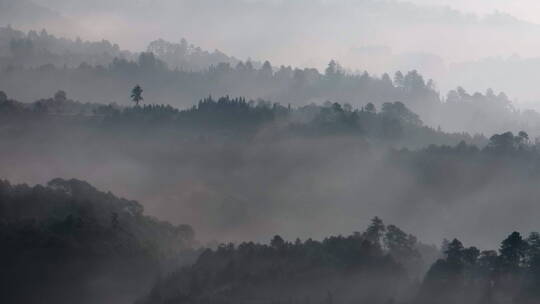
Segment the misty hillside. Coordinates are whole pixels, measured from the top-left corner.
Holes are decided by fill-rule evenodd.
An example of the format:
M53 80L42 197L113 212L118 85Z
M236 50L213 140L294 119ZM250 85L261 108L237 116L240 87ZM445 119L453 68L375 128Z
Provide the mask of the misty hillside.
M346 236L332 236L320 241L310 239L291 242L275 235L269 244L246 242L239 244L224 244L202 251L194 263L186 265L196 253L189 248L194 245L193 232L189 226L176 226L144 216L140 204L99 191L84 181L56 179L43 186L12 185L5 180L0 183L0 207L2 211L0 231L2 274L2 301L9 303L95 303L112 301L118 303L145 303L321 303L343 303L352 301L360 303L416 303L502 303L512 299L521 303L536 303L538 295L535 287L538 283L539 234L534 232L525 237L515 231L501 242L498 250L481 250L476 247L466 247L458 240L444 240L440 249L423 243L394 225L386 225L375 216L365 231ZM25 292L29 287L33 293Z
M539 44L531 39L539 30L538 26L502 12L480 15L443 6L414 4L409 1L383 1L379 0L347 1L297 0L289 1L257 0L253 1L239 0L227 1L201 0L165 0L157 1L147 0L134 2L122 0L106 1L94 1L90 4L84 1L33 0L79 19L97 18L104 23L117 23L120 28L112 28L107 39L122 39L121 44L142 48L140 37L147 41L158 36L160 32L166 34L166 38L182 36L189 38L196 37L199 44L208 48L210 41L218 41L224 51L245 58L253 55L283 64L295 62L303 66L308 65L320 67L334 54L348 52L351 48L366 45L387 45L397 53L422 52L440 55L447 61L452 62L483 57L489 48L498 46L499 51L511 56L513 48L508 44L501 44L498 39L505 38L510 42L529 47L527 55L533 55L532 49L538 50ZM440 43L428 44L413 34L421 35ZM131 26L140 29L137 36L127 30ZM472 46L466 50L458 48L460 42ZM354 27L354 35L347 35L347 39L341 38ZM445 40L438 39L439 32L446 33ZM230 21L226 23L217 21L226 16ZM471 38L463 32L475 33ZM317 45L317 49L310 48L310 43ZM260 37L264 34L265 40L261 42ZM354 68L363 68L357 64ZM519 39L523 36L530 39ZM413 36L417 39L406 39Z
M80 38L75 40L63 38L59 38L49 34L44 28L41 32L31 31L27 33L8 27L0 28L0 65L4 68L11 66L32 67L38 67L46 65L53 65L57 67L77 67L83 63L95 65L102 65L111 63L114 58L133 58L134 56L129 52L120 50L118 45L114 45L107 41L96 42L82 41Z
M418 116L401 103L388 103L380 108L367 104L359 109L336 103L295 107L237 98L205 99L185 110L156 105L125 106L81 103L71 100L61 91L53 97L26 104L5 98L0 109L2 119L0 136L4 144L0 165L4 176L12 180L38 183L59 176L83 177L101 188L128 195L143 202L148 213L175 223L188 223L193 225L201 240L237 240L269 238L273 232L289 237L319 237L353 230L358 223L357 214L378 214L430 241L438 241L442 236L481 239L483 247L495 243L497 236L515 228L511 220L489 228L473 220L488 207L485 222L495 223L505 219L510 211L523 219L519 227L524 230L534 230L539 157L537 144L526 132L493 134L489 138L460 133L448 133L424 126ZM428 231L421 228L426 225L436 225Z
M275 236L268 245L249 242L238 244L223 244L215 250L205 250L192 266L181 269L157 284L143 303L231 303L235 302L292 303L298 302L309 303L340 303L345 302L368 303L387 303L395 297L408 298L417 287L413 282L414 273L422 268L422 263L438 257L438 249L417 242L416 238L391 225L385 235L385 225L377 217L366 232L347 236L337 236L326 238L322 241L307 240L303 242L298 239L294 242L286 242L279 236ZM382 244L383 238L391 250L383 250ZM429 256L424 261L420 251L421 249ZM408 267L411 272L409 278Z
M44 32L26 34L7 28L2 31L3 43L9 50L7 55L0 60L5 65L0 72L0 84L8 89L9 95L28 102L41 98L45 94L51 95L60 88L83 101L127 104L129 91L135 83L143 84L149 103L168 104L184 108L203 96L246 96L252 99L262 98L269 101L300 106L327 101L350 104L358 108L370 102L380 108L384 103L400 101L420 115L421 119L429 126L455 132L480 133L486 135L508 131L518 132L523 129L534 137L540 134L540 114L531 110L520 111L516 109L508 96L503 93L496 94L490 89L483 93L469 93L460 87L450 91L444 99L437 89L434 81L426 79L415 70L406 73L398 72L393 75L374 76L366 72L360 74L348 73L336 61L331 61L323 72L310 68L301 69L288 66L273 67L267 60L264 64L248 61L238 61L219 52L210 53L183 41L179 45L159 39L151 43L148 52L137 55L122 51L110 42L84 42L57 38Z
M327 102L322 105L312 104L300 107L285 106L281 104L263 100L247 100L243 98L232 98L228 96L215 99L210 96L201 100L192 107L182 110L166 105L147 105L131 107L114 104L83 103L69 99L65 91L58 91L52 98L40 99L32 103L23 103L9 98L4 92L0 91L0 115L4 117L3 125L7 128L20 129L25 131L35 126L43 127L49 124L68 124L102 132L102 127L124 133L127 126L142 132L142 137L156 130L165 130L192 138L199 136L209 136L228 139L234 138L248 140L262 131L279 136L332 136L349 135L380 142L384 142L400 147L422 147L428 144L439 144L454 145L462 141L474 144L484 145L487 139L479 135L472 136L466 133L448 133L425 126L419 116L400 102L384 103L379 110L372 102L360 108L354 108L349 104L343 104Z
M538 56L530 57L523 57L515 55L510 57L497 57L485 58L480 60L458 63L451 65L448 70L448 78L454 78L452 81L458 80L464 87L477 87L486 89L490 87L497 88L506 92L512 92L512 97L517 99L518 104L523 108L527 108L538 109L536 101L540 99L536 87L536 81L539 77L540 65L540 59ZM450 79L443 80L448 83Z
M540 69L540 2L531 0L0 0L0 304L540 304L540 204L540 92L536 83Z
M95 303L113 299L123 303L143 295L156 277L168 269L188 262L194 253L187 252L195 243L193 230L187 225L174 225L143 215L143 207L137 202L119 198L110 193L101 192L84 181L55 179L44 186L13 185L6 181L0 181L0 263L2 270L0 275L1 287L0 300L4 303L43 303L44 298L47 303Z
M77 67L81 65L104 66L112 64L115 59L136 59L139 55L122 49L117 45L106 40L98 41L84 41L79 38L72 39L57 37L50 34L44 29L39 32L31 30L26 33L11 27L0 28L0 67L5 68L17 66L31 68L36 68L51 65L59 68L64 67ZM162 39L158 39L149 43L147 50L163 61L172 69L194 70L199 71L208 69L210 66L222 63L237 64L239 60L228 56L219 51L209 52L189 43L184 38L178 43L169 42Z
M432 1L415 0L405 1L367 0L362 1L320 0L304 0L284 1L264 0L250 1L244 0L222 1L207 0L111 1L84 1L32 0L33 6L45 7L70 18L70 26L55 27L53 22L43 20L27 24L11 23L26 30L47 28L50 32L74 38L81 36L85 40L108 40L139 52L145 50L150 42L160 38L178 43L184 37L202 49L217 50L245 61L250 58L270 61L277 65L287 65L322 68L333 57L352 70L367 71L374 74L393 73L398 70L418 70L428 78L436 79L441 89L446 91L461 85L472 91L484 91L491 87L502 91L519 100L521 107L538 101L540 97L536 92L535 86L516 77L506 77L504 82L499 81L503 71L477 70L478 77L469 77L453 67L465 65L474 70L474 62L497 58L510 58L516 55L533 60L540 50L540 45L534 37L538 36L540 19L533 20L495 8L513 6L529 17L539 8L533 0L519 6L510 1ZM521 72L515 75L523 75L529 68L516 64L512 68ZM528 5L533 5L534 9L524 9ZM24 2L12 0L15 4ZM467 5L475 9L466 9Z
M0 32L0 79L10 95L25 101L33 101L60 88L81 100L89 102L116 102L122 104L128 103L126 94L135 82L143 85L152 103L163 103L186 108L195 100L208 95L220 96L227 95L246 96L253 99L260 98L284 104L305 105L311 102L321 103L328 101L351 104L358 107L371 102L379 107L386 102L401 101L420 115L427 125L451 131L488 134L510 130L514 132L524 130L536 137L540 132L540 116L536 111L528 109L520 110L505 93L495 93L485 81L486 93L470 93L460 87L445 94L438 89L435 80L427 79L415 70L405 73L397 72L393 75L370 75L367 71L362 73L350 73L333 59L323 72L313 68L297 68L289 66L274 66L269 62L240 61L219 51L209 52L182 39L180 43L173 43L160 39L151 42L144 53L131 53L108 41L95 42L58 38L43 31L26 33L10 28L2 28ZM469 65L461 65L454 73L465 75L460 77L473 88L467 77L475 77ZM506 83L500 87L508 88Z
M441 250L422 244L412 235L406 233L394 225L385 226L381 219L375 218L365 232L346 236L333 236L320 241L311 240L288 242L276 235L269 244L243 243L238 245L224 244L213 250L205 250L192 266L183 268L156 284L148 297L136 303L310 303L357 303L374 304L401 303L405 304L496 303L537 303L539 244L540 235L535 232L526 237L515 231L502 241L498 250L481 250L475 247L466 247L457 239L451 241L444 240ZM418 271L425 263L430 266L425 277L418 277Z

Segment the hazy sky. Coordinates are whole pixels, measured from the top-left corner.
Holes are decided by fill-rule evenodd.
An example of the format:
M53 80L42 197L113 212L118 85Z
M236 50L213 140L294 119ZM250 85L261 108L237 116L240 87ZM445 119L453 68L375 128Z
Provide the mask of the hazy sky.
M461 84L470 91L484 91L489 87L506 92L521 103L540 104L540 91L519 79L537 79L540 68L514 58L538 58L540 51L540 0L411 0L407 1L387 0L93 0L31 0L59 12L78 25L52 28L46 25L54 33L93 40L107 39L133 51L143 51L150 41L160 38L176 42L183 38L207 50L217 49L240 59L270 60L274 65L290 65L323 69L332 58L354 71L368 71L372 74L417 69L428 78L434 78L443 93ZM492 67L494 72L482 75L485 66ZM483 62L487 58L499 58L500 62ZM459 63L459 71L451 70Z
M382 0L218 0L147 0L127 1L123 0L97 1L33 0L53 8L74 19L86 29L85 35L93 39L107 38L118 42L123 46L135 50L142 50L150 40L160 37L176 41L184 37L210 50L217 48L241 58L252 57L259 59L268 59L278 63L300 65L319 65L335 56L358 69L361 65L352 64L355 59L350 57L351 49L376 46L388 46L394 54L418 52L435 54L450 62L474 60L489 56L510 56L514 54L531 56L540 52L540 44L528 27L517 29L513 19L500 17L483 19L483 14L491 14L496 10L513 13L517 16L533 20L535 12L540 12L540 4L530 0L519 1L520 5L504 0L420 0L404 1ZM463 12L446 9L441 5L449 5ZM480 13L476 17L467 15L471 12ZM500 41L509 38L505 44Z
M460 10L473 12L480 14L492 13L494 11L499 11L507 13L524 20L536 23L540 23L540 1L534 0L410 0L410 2L425 5L446 5Z

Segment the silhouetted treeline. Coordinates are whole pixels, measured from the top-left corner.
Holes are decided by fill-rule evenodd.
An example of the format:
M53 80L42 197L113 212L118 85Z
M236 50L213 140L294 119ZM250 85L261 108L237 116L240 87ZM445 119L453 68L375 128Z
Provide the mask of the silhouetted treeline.
M137 303L368 303L438 304L537 303L540 299L537 288L540 276L540 233L533 232L526 237L515 231L504 239L497 250L481 250L476 247L466 247L459 240L443 241L441 249L423 243L394 225L386 225L376 216L365 231L346 236L333 236L320 241L309 239L290 242L279 236L274 236L269 244L246 242L239 244L226 244L199 252L193 264L186 265L196 254L191 248L195 243L192 228L184 225L175 226L143 215L143 208L137 202L119 198L109 193L100 192L87 183L77 180L54 179L45 186L12 185L6 181L0 182L0 252L2 301L8 303L91 303L102 301L124 302L143 296ZM494 153L489 147L485 153Z
M166 272L169 268L188 263L194 254L191 249L195 244L194 233L191 227L186 225L173 225L144 215L142 205L134 201L119 198L110 193L101 192L84 181L56 179L44 186L12 185L6 181L0 181L0 258L0 303L94 303L106 300L125 301L143 293L158 275Z
M159 281L150 294L142 303L351 303L453 303L475 304L482 303L537 303L540 299L537 289L540 272L538 267L540 239L539 233L532 233L525 239L516 231L503 240L498 251L490 250L481 251L475 247L466 247L458 240L444 241L440 252L433 246L427 246L418 242L416 238L393 225L386 226L376 217L366 231L345 237L341 236L325 238L322 242L312 240L288 242L276 235L268 245L256 244L251 242L238 245L224 244L215 249L203 252L194 265L181 269L164 280ZM425 275L421 270L424 263L433 263Z
M516 135L510 132L493 135L484 147L480 147L462 142L454 146L442 145L431 145L425 148L414 151L404 150L394 151L388 159L391 163L414 175L416 184L423 185L422 191L409 192L400 199L414 205L421 201L431 200L446 203L442 205L451 204L464 200L470 202L471 214L463 215L468 218L476 212L480 212L484 208L479 204L474 204L476 200L484 201L499 202L508 206L502 209L510 209L513 201L518 200L520 205L534 205L535 197L540 194L534 185L540 176L540 146L529 139L527 133L521 132ZM499 203L493 203L498 207L492 208L485 206L492 212L498 212ZM492 197L490 192L500 192L499 197ZM495 185L500 185L498 191Z
M0 91L0 116L4 117L3 125L20 126L24 121L24 127L30 120L34 123L54 120L56 124L81 124L88 127L103 127L112 130L123 130L127 127L149 133L159 130L177 131L192 138L198 135L208 135L231 138L245 138L245 134L253 136L266 127L272 126L274 136L307 136L352 135L380 141L390 142L407 147L420 147L430 144L456 144L462 140L472 144L483 145L486 140L481 136L471 136L465 133L447 133L424 126L421 119L401 102L384 103L379 111L371 102L359 109L354 109L351 105L327 102L322 105L311 104L301 107L284 106L278 103L273 103L259 99L258 101L237 98L223 97L215 100L211 97L205 98L189 109L182 110L166 105L148 105L129 107L88 103L82 103L68 99L65 92L59 90L52 98L42 99L30 104L21 103L11 99L4 93Z
M126 92L137 82L144 87L150 102L156 104L166 103L184 108L202 96L246 96L251 99L262 99L277 103L303 106L313 102L322 103L329 100L343 104L349 103L356 107L372 103L379 108L385 103L399 101L421 116L426 124L433 127L441 126L444 130L488 134L510 130L514 132L525 130L534 135L539 134L540 115L533 110L517 111L504 93L496 94L490 89L484 94L479 93L469 94L462 87L449 92L445 98L441 98L434 81L426 79L416 71L391 75L374 76L367 73L349 73L335 61L331 61L323 73L313 68L275 67L269 62L240 61L217 51L210 53L190 44L184 40L177 44L159 39L149 44L147 53L135 54L121 51L118 46L106 41L98 42L86 42L57 38L46 33L31 32L27 34L8 28L2 28L0 34L5 38L0 40L5 46L4 64L0 64L0 82L10 95L26 101L36 100L45 94L51 94L59 88L84 101L105 103L116 102L122 104L127 104Z
M181 269L164 280L159 281L144 303L326 303L389 303L398 299L408 299L416 288L424 262L430 263L439 254L436 248L419 243L416 238L393 225L386 226L379 218L374 218L365 232L346 236L333 236L320 241L312 240L289 242L276 235L268 245L249 242L238 244L224 244L213 250L208 249L201 254L194 265Z
M283 232L285 237L321 237L337 231L350 231L357 220L352 214L380 214L401 225L408 224L419 229L434 219L425 213L442 218L432 230L421 236L431 240L451 230L459 237L464 230L473 238L485 240L487 245L495 241L492 232L481 228L475 219L481 213L495 230L499 234L515 228L502 219L518 210L521 217L530 219L538 208L535 198L540 194L537 186L540 170L537 144L525 134L503 133L490 139L462 134L448 134L421 125L417 115L400 103L390 103L380 108L368 104L359 109L345 104L330 103L297 107L239 98L206 98L191 108L183 110L161 105L144 105L137 107L77 103L60 91L53 97L29 104L16 102L2 94L0 136L3 146L0 152L0 168L7 179L37 183L59 176L75 176L83 178L100 187L131 196L144 203L151 214L176 223L201 223L195 228L204 239L250 239L277 229L287 219L295 219ZM313 218L324 221L333 215L341 220L321 226ZM451 218L458 218L461 225L455 225ZM398 150L392 153L388 146Z
M229 56L218 50L211 52L204 50L199 47L189 43L186 39L181 39L180 43L174 43L161 39L153 41L148 45L147 52L155 54L159 59L166 63L169 68L174 69L179 69L191 71L199 71L208 69L211 66L225 63L234 64L241 62L237 59ZM259 67L261 63L254 63Z
M0 66L3 70L8 67L36 67L54 66L60 68L65 67L77 67L81 65L106 66L110 64L116 59L136 59L138 54L125 50L120 49L119 45L105 40L95 42L82 40L78 38L74 40L55 36L50 34L44 29L39 32L33 30L26 33L9 27L0 27ZM154 54L171 68L178 69L199 71L208 69L208 67L222 63L236 64L240 61L217 50L209 52L189 43L184 38L178 43L169 42L162 39L158 39L149 43L147 51Z
M64 38L58 38L50 34L45 29L39 32L35 31L30 31L27 33L8 27L0 27L0 67L5 68L11 66L29 67L50 66L62 67L64 66L75 67L85 62L86 64L97 65L109 64L115 58L134 58L134 55L128 51L122 51L118 45L105 40L98 42L83 41L80 39L73 40Z
M516 231L502 241L498 250L481 250L475 247L466 247L457 239L450 241L444 240L440 251L434 246L423 245L413 236L392 225L386 226L379 218L374 218L366 231L345 237L341 236L331 237L318 241L312 240L289 242L276 235L268 245L249 242L237 245L223 244L215 250L205 250L192 266L186 267L159 281L148 296L139 303L349 303L383 304L390 303L418 304L423 303L447 304L538 303L540 296L538 289L540 274L540 233L533 232L526 238ZM423 267L425 263L432 264L424 277Z
M518 232L514 232L502 241L498 250L486 250L482 251L475 247L466 247L457 239L443 244L445 256L434 264L428 272L418 297L418 303L449 303L481 303L538 303L540 299L540 294L538 290L540 275L539 261L540 257L540 233L534 232L525 237Z

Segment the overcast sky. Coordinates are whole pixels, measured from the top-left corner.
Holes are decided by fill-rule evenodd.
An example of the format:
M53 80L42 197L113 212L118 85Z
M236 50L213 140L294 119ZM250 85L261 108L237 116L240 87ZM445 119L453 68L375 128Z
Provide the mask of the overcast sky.
M540 1L534 0L410 0L410 2L425 5L446 5L460 10L474 12L480 14L492 13L494 11L499 11L507 13L524 20L536 23L540 23Z

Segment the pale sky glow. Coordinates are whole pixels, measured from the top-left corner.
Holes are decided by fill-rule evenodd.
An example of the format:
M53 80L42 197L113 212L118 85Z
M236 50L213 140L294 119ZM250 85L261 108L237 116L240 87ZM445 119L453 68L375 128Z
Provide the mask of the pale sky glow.
M409 0L409 2L425 5L442 5L451 7L459 10L471 12L478 14L488 14L497 11L507 13L523 20L535 23L540 23L540 1L536 0Z

